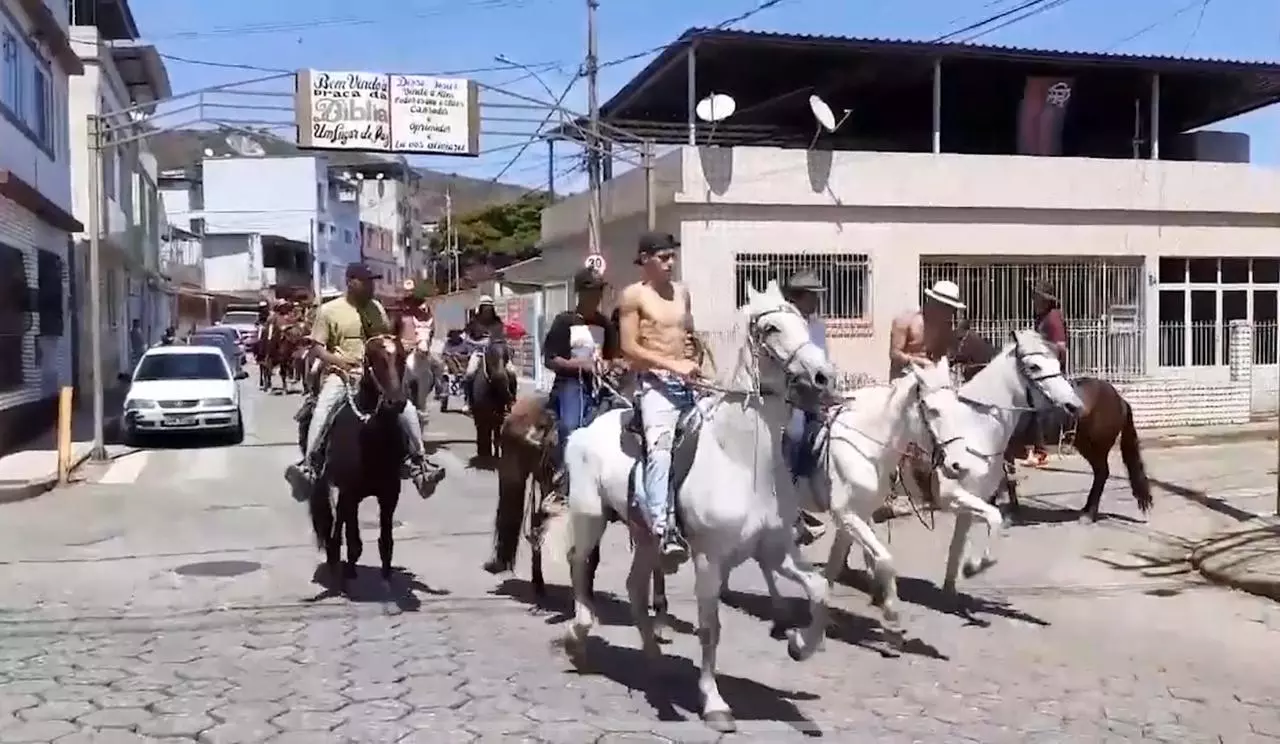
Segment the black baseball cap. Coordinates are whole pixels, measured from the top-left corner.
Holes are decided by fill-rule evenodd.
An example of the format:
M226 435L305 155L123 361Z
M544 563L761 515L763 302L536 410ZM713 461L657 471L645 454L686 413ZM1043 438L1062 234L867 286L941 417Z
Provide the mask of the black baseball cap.
M606 287L607 283L601 275L593 269L589 267L584 267L575 273L574 278L574 285L575 291L581 291L600 290Z
M649 231L640 235L638 242L636 264L641 263L646 255L673 250L681 246L680 242L671 234L653 231Z
M345 277L348 281L353 280L371 281L376 278L375 274L366 264L360 263L347 264L345 271Z

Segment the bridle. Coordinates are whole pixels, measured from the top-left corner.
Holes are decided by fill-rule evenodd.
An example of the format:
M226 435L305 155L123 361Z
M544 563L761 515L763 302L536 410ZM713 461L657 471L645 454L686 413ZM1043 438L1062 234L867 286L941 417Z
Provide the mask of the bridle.
M348 403L358 420L363 424L367 423L375 416L386 409L387 391L383 383L374 372L370 363L371 351L377 343L380 353L386 353L386 344L390 343L393 347L390 364L399 364L400 348L395 336L388 334L380 334L371 337L365 341L364 348L365 352L359 379L353 383L349 376L344 375ZM358 403L359 385L370 384L376 394L374 406L368 410L362 410Z
M821 351L813 340L806 335L806 340L800 344L784 358L776 354L766 341L771 334L778 333L780 329L773 329L763 326L762 321L769 316L781 313L793 315L803 320L803 315L792 305L788 303L780 307L772 308L749 316L747 327L748 337L747 341L753 363L748 372L752 381L750 389L737 391L723 389L719 392L744 394L750 397L783 397L788 404L797 405L793 395L800 377L790 370L794 362L807 348ZM762 382L759 361L762 357L761 351L765 352L779 364L783 374L785 383L785 390L781 391L773 389Z

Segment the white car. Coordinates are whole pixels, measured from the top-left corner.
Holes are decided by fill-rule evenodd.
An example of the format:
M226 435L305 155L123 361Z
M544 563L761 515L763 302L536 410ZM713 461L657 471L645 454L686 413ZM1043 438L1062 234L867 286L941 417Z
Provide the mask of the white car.
M189 432L222 433L238 445L245 437L239 386L222 350L216 347L204 346L170 345L152 348L143 355L134 372L124 404L123 428L126 441L135 441L142 435L166 432Z

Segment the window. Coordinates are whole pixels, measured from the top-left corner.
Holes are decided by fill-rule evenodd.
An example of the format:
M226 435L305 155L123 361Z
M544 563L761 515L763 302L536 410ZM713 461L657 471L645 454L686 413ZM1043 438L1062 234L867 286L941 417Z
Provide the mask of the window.
M32 46L16 31L0 26L0 105L21 131L54 158L64 149L58 144L62 126L49 71L45 63Z
M64 332L63 295L63 258L41 249L38 253L37 270L38 268L37 310L39 318L39 332L41 336L62 336Z
M151 354L144 357L135 374L134 381L181 380L229 380L230 375L223 357L220 353L198 353L162 354Z
M203 236L205 232L206 227L204 218L194 218L189 220L189 226L190 230L194 235Z
M746 303L746 287L749 281L758 289L763 289L770 280L777 280L780 285L800 270L814 271L828 290L821 295L820 315L827 320L829 329L839 329L843 320L846 327L853 325L864 327L871 319L869 258L864 254L735 254L735 306L740 307Z
M7 391L19 388L24 384L23 361L23 344L26 332L30 329L31 320L28 312L29 290L27 284L24 255L21 250L0 243L0 391Z
M1227 258L1160 258L1158 271L1159 363L1168 367L1223 366L1229 363L1229 330L1232 320L1245 320L1253 325L1253 364L1268 365L1277 364L1277 296L1280 291L1280 258L1231 257Z
M4 76L0 83L0 103L10 112L16 114L22 110L22 82L20 44L17 38L9 30L4 30L0 35L0 72Z
M349 245L353 242L353 238L352 231L348 229L344 229L343 232L344 243Z
M32 70L32 95L30 115L29 119L37 142L49 150L53 150L52 101L53 97L50 88L49 77L42 68L37 67Z

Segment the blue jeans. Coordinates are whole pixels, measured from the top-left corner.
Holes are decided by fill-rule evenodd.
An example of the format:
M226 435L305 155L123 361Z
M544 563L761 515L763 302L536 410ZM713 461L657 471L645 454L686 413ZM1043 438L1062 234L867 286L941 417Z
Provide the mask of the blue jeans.
M557 462L562 464L564 451L569 435L584 425L590 412L591 402L587 388L580 379L567 377L558 377L554 383L551 392L551 402L557 416L558 441L557 446Z
M817 463L813 439L817 421L816 415L797 409L793 411L792 417L784 434L784 451L787 457L793 478L797 479L811 476Z
M662 536L666 533L671 506L670 477L676 428L681 414L695 405L692 392L687 385L677 379L646 372L638 378L642 392L639 402L646 447L646 459L644 468L643 489L639 503L655 535Z

